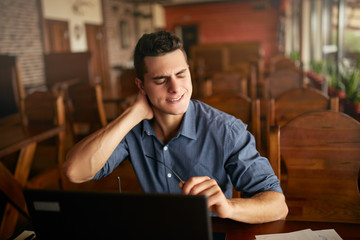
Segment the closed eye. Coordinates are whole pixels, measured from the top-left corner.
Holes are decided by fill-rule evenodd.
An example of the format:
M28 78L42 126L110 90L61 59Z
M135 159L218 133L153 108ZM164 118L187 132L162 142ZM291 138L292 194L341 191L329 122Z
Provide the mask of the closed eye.
M167 76L157 76L159 77L154 77L153 79L155 84L158 85L159 85L163 84L167 82L168 78Z
M176 74L177 77L182 78L186 77L186 73L187 69L184 69L182 70L177 73Z
M159 75L161 76L157 76L152 78L155 84L157 85L161 85L167 83L170 78L170 76L169 76ZM186 68L181 70L175 74L177 78L185 78L187 73L187 69L189 68Z

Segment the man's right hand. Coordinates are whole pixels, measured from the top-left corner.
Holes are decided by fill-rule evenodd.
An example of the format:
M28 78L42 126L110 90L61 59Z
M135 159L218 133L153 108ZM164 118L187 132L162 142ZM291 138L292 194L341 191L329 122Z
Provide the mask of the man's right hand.
M139 92L137 96L137 98L134 104L134 106L138 108L145 114L144 119L149 119L149 120L153 118L154 116L153 110L149 101L146 95L140 92Z

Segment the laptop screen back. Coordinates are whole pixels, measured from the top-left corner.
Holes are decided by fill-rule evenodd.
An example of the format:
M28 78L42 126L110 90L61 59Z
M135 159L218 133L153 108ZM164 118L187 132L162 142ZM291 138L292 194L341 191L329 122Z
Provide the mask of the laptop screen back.
M206 196L194 196L159 194L137 194L90 192L83 192L40 190L34 190L26 189L24 193L33 226L38 239L156 239L206 239L212 240L211 222L207 206Z

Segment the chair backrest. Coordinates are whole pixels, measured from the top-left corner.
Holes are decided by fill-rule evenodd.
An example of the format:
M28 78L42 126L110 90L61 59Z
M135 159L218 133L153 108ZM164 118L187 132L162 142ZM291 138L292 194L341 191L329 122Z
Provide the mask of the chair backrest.
M265 98L276 98L283 93L291 89L304 87L303 86L303 80L301 76L300 72L291 70L280 70L282 71L277 71L273 73L265 80L266 84L267 85L263 88L266 92L263 94Z
M282 54L278 54L270 59L270 72L273 73L277 71L286 70L298 70L298 68L293 60Z
M93 85L85 83L70 85L67 90L68 94L68 98L67 105L69 113L70 122L73 133L76 136L86 135L106 125L107 121L102 96L102 90L100 85L98 84ZM81 125L85 131L79 131Z
M58 126L63 127L63 131L59 132L56 138L56 142L39 143L38 147L43 144L49 144L55 146L57 168L49 169L44 169L31 178L27 183L27 187L37 187L46 184L47 179L46 177L52 174L54 170L60 174L58 174L61 186L62 188L67 182L62 170L62 165L65 159L65 144L66 140L65 125L65 107L62 92L59 92L59 95L55 95L51 92L47 91L37 91L30 94L25 97L22 104L23 106L22 122L24 126L32 126L30 127L39 126L51 126L49 127ZM47 158L48 162L50 162L51 158ZM36 148L40 151L40 153L42 148ZM45 154L50 154L47 150Z
M310 88L294 88L296 89L291 89L283 93L275 99L271 99L269 109L269 122L270 126L274 126L276 124L281 127L287 122L291 119L303 113L311 111L324 110L331 110L338 111L339 104L338 102L338 98L330 98L318 90Z
M239 93L222 93L218 94L214 94L201 100L206 103L215 108L232 115L240 119L249 126L250 131L254 136L258 147L260 147L261 130L260 129L260 104L259 99L253 100Z
M256 99L258 94L257 91L257 86L258 80L261 80L262 76L258 74L258 72L255 65L253 64L251 64L249 68L248 79L247 84L247 88L248 92L247 95L252 99Z
M331 111L318 111L303 114L293 119L281 128L279 137L280 143L279 152L278 156L283 160L285 169L281 169L282 174L281 182L287 201L290 210L288 218L293 219L317 221L346 222L360 223L360 204L359 181L360 159L360 123L344 113Z
M233 65L231 69L229 69L230 72L237 73L241 78L241 91L239 91L245 95L246 95L252 99L256 99L257 97L257 87L258 79L259 81L262 77L259 72L259 65L255 63L249 62L243 61L245 62L238 62L237 64ZM247 79L245 83L245 78Z
M23 102L24 109L23 110L23 117L22 122L26 125L52 125L56 126L65 124L65 117L63 99L62 95L56 96L52 92L46 91L41 92L37 91L26 96Z
M240 73L232 72L218 72L213 75L212 80L212 94L231 93L240 93L246 96L247 96L247 82L246 75Z

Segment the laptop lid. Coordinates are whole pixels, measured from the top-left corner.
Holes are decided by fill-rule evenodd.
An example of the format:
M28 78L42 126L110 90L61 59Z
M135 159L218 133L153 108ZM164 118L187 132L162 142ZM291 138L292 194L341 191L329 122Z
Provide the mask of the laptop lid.
M43 190L25 189L24 194L34 230L38 239L156 239L203 239L212 240L211 221L207 206L206 196L193 196L162 194L141 194L94 192L86 192Z

